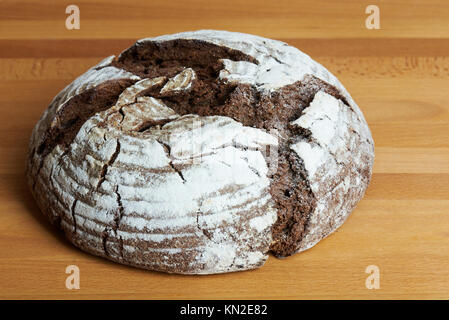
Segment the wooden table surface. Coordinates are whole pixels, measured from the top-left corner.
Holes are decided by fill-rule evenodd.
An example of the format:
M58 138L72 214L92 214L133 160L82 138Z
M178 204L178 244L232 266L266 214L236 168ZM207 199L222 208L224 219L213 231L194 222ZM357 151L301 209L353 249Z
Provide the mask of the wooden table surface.
M230 298L269 299L317 299L321 298L370 299L449 298L449 5L447 0L395 1L311 1L212 0L166 1L21 1L0 0L0 299L140 298L149 299L225 299ZM246 32L283 40L299 48L324 65L340 79L362 109L373 133L376 155L373 178L365 197L343 226L335 233L308 251L283 260L270 257L265 266L255 271L206 276L178 276L146 271L120 265L84 253L72 246L42 218L25 184L24 167L28 141L32 128L54 95L77 76L105 56L118 53L139 38L175 32L207 28ZM380 9L380 30L368 30L365 26L365 6L376 3ZM81 30L67 30L65 7L70 4L79 5L81 16ZM80 267L80 290L65 289L66 267L72 263ZM376 264L380 270L380 289L367 290L365 267Z

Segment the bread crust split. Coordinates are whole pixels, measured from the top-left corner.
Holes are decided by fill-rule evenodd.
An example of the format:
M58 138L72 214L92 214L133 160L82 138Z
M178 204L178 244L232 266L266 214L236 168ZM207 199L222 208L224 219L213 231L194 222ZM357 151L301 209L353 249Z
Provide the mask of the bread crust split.
M186 274L209 274L253 269L264 265L269 252L278 257L285 257L310 248L341 226L363 195L371 179L374 151L372 136L361 111L344 87L329 71L300 51L282 42L246 34L212 30L202 30L139 40L117 57L108 57L75 80L55 97L34 128L30 141L27 171L28 184L41 210L57 228L61 229L73 244L85 251L120 263L157 271Z

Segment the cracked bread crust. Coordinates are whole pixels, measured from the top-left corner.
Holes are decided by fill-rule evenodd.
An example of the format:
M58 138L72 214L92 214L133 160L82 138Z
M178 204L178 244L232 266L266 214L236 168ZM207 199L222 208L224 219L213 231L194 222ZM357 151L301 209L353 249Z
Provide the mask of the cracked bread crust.
M338 80L320 65L298 50L280 42L250 35L220 31L204 30L141 40L117 57L109 57L77 79L55 98L34 129L31 139L27 174L30 187L41 209L57 227L64 231L68 239L83 250L121 263L158 271L189 274L208 274L252 269L263 265L270 250L275 256L284 257L311 247L341 225L363 195L370 181L374 156L372 136L360 110Z

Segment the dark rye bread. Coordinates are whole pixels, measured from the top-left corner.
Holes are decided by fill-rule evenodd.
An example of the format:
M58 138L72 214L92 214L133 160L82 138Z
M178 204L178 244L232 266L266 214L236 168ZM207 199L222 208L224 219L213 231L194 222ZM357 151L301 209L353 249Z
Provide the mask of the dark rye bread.
M311 64L310 73L292 65L289 71L275 72L268 82L264 77L241 81L223 75L223 71L233 74L226 63L241 63L235 74L251 72L252 67L262 69L268 76L272 70L291 65L292 48L271 40L244 35L220 32L202 31L171 36L166 39L139 42L114 59L110 59L87 72L87 79L78 79L80 90L55 99L33 133L30 149L29 180L34 194L42 210L63 230L71 241L84 250L123 263L160 271L183 273L214 273L248 269L260 266L265 261L268 250L280 258L307 249L340 225L361 197L370 180L373 156L371 135L360 111L339 82L323 68L294 49L298 63ZM185 216L197 220L170 231L170 221L163 227L152 225L152 221L125 224L125 219L142 219L142 215L128 209L128 201L136 197L123 198L120 191L127 185L121 183L120 170L133 171L144 177L142 170L120 158L127 143L123 136L155 141L169 160L165 167L146 170L161 177L173 172L184 186L190 183L189 170L197 169L192 153L186 163L176 144L166 137L180 131L192 132L192 121L214 133L230 126L236 136L219 148L233 147L234 152L242 153L247 166L246 170L260 180L246 183L246 189L258 183L259 190L254 191L256 196L238 205L230 203L222 204L223 216L230 215L213 227L207 220L221 211L204 213L201 206L208 198L201 195L198 208ZM334 123L345 126L351 137L336 136L348 153L342 161L341 155L323 144L313 125L321 121L336 121L325 114L310 122L310 126L297 124L313 101L319 107L318 95L328 101L352 122ZM76 182L86 175L95 177L81 187L99 194L97 199L91 192L81 192L71 184L64 191L64 181L56 187L53 182L56 161L60 164L67 161L84 168L84 173L77 176L76 169L63 168L66 175ZM108 156L93 165L87 159L94 150L76 146L95 130L103 132L99 143L114 141L114 147L107 151ZM100 211L98 197L112 195L115 208L107 211L112 218L105 224L95 217L95 210ZM231 181L219 180L214 199L228 194L234 196L244 183L237 178ZM307 151L304 157L292 146L305 146L325 153L332 164L325 162L320 166L310 163ZM132 234L139 229L152 230L151 235L167 234L168 238L157 241L133 239ZM277 154L276 170L265 172L263 166L269 165L270 151ZM248 158L255 153L264 157L267 164L255 166ZM92 222L103 226L96 231L85 227L87 217L93 214ZM80 203L89 205L94 213L77 215ZM243 145L237 141L247 134L257 137ZM213 174L225 169L210 170L211 163L205 162L203 170ZM323 203L334 206L323 214ZM354 148L359 148L353 160L349 157ZM226 212L238 209L238 218ZM170 240L174 232L180 233L175 242ZM107 74L118 73L112 80ZM266 142L273 137L277 142ZM202 154L207 157L208 153L201 149ZM81 225L76 221L81 219L85 222ZM267 201L258 203L260 197ZM46 183L45 174L51 183Z

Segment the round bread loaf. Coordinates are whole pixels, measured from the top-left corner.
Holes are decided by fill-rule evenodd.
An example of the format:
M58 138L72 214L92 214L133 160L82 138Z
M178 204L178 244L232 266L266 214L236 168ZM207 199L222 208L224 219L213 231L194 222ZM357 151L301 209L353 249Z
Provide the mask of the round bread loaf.
M252 269L263 265L271 251L276 257L285 257L310 248L341 225L362 197L370 181L374 156L372 136L361 111L339 81L323 67L298 50L285 43L247 34L208 30L202 30L140 40L117 57L108 57L71 83L56 96L35 127L30 142L27 175L31 190L41 210L73 244L85 251L121 263L158 271L187 274L208 274Z

